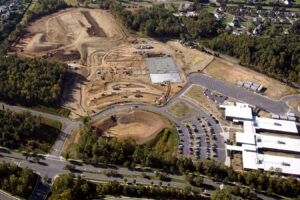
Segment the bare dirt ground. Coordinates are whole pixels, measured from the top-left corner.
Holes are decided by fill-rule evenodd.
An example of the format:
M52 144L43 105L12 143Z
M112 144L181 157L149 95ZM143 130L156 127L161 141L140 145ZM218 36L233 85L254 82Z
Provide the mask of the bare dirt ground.
M16 53L23 56L34 57L42 57L46 59L52 59L64 62L69 64L76 65L77 70L71 70L73 73L65 85L62 101L62 105L70 110L77 115L91 115L116 104L138 103L162 106L186 84L186 74L195 71L201 70L212 61L213 57L200 52L196 50L184 47L177 41L171 41L164 43L148 38L134 38L128 35L127 33L109 11L99 9L69 8L41 18L31 23L26 29L27 33L17 42L10 49L10 53ZM182 83L172 84L168 85L152 84L145 59L148 57L156 57L159 56L171 56L177 66L183 81ZM155 47L150 50L145 50L144 54L133 53L140 50L135 47L147 44Z
M95 127L95 131L99 134L104 136L115 137L121 138L119 139L130 137L136 140L137 143L140 144L144 143L152 139L165 128L171 128L171 127L167 119L166 119L161 116L154 113L142 110L130 110L126 109L116 113L112 113L113 116L115 116L115 120L111 120L111 115L103 119L94 123L92 127Z
M256 83L264 85L266 89L264 95L270 98L278 101L281 97L297 93L297 90L286 85L285 85L278 81L260 73L254 71L232 63L216 58L202 71L208 75L219 79L236 85L237 81L239 80L244 82L248 80Z
M288 100L287 104L291 107L296 111L299 113L297 114L300 114L300 110L298 110L298 108L300 105L300 99L291 99L289 100Z

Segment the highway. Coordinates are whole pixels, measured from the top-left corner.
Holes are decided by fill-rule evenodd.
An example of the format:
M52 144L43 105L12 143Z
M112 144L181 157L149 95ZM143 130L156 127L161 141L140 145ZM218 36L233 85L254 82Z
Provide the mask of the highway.
M184 88L170 100L167 104L162 107L157 107L146 105L122 105L108 108L105 110L92 116L92 121L109 114L121 109L131 109L138 108L150 110L166 115L177 123L185 133L183 138L185 147L183 157L188 156L188 144L187 131L185 127L182 123L183 118L178 118L170 114L167 109L174 101L179 100L184 101L196 109L196 113L187 116L183 119L189 119L195 122L195 116L200 115L200 114L205 117L210 121L217 133L221 133L221 127L215 123L211 117L197 106L191 102L180 97L192 84L199 85L227 96L232 97L263 109L276 114L283 114L290 108L286 105L286 101L293 98L299 98L299 95L294 95L285 97L278 101L272 100L263 96L233 85L213 78L199 73L193 73L187 76L188 82ZM0 107L15 111L24 111L29 112L34 115L40 116L59 121L65 124L65 128L61 132L54 145L53 151L37 164L26 160L24 156L20 154L7 152L1 152L1 154L16 157L23 159L22 161L0 156L0 161L13 162L17 163L20 167L28 167L34 169L40 173L41 177L47 176L53 178L57 175L67 173L63 168L67 162L66 162L60 157L64 144L72 129L83 123L79 121L74 121L61 117L28 109L22 107L0 104ZM39 182L30 199L36 199L37 195L39 199L46 199L50 187L48 183ZM98 172L105 170L89 165L80 165L76 168L83 170ZM96 178L109 180L113 180L117 178L109 178L103 175L99 174L84 173L84 176L91 178ZM133 171L123 168L117 170L122 174L130 174L139 175L140 172ZM220 146L220 160L224 162L226 156L224 146ZM171 186L181 187L184 185L182 184L174 182L170 182ZM147 180L143 179L137 178L137 182L148 183ZM214 183L207 179L208 185L218 186ZM222 136L218 135L220 141L224 140ZM183 179L183 176L176 177ZM170 175L170 176L175 178L175 175ZM219 146L224 142L220 142ZM128 180L132 180L129 177Z

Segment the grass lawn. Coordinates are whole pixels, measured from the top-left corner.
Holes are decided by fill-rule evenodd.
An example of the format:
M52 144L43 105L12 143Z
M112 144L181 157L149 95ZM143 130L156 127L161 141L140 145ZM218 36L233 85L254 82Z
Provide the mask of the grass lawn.
M28 107L31 109L36 111L43 112L50 114L57 115L62 117L66 117L67 118L69 116L70 112L71 111L65 108L59 107L50 107L42 105L36 105L38 106Z
M225 24L227 24L231 22L232 22L233 18L225 18Z
M229 125L230 123L229 121L223 120L223 118L222 113L218 107L218 105L214 103L214 102L203 95L204 88L200 86L193 85L183 94L183 98L185 98L193 102L200 107L207 113L212 114L219 120L222 125Z
M169 158L172 156L176 156L177 154L178 136L176 132L177 131L172 130L164 129L161 133L157 135L154 139L146 143L145 145L151 149L152 149L152 151L164 157L165 158Z
M78 4L78 1L76 0L66 0L64 1L68 4L73 5L73 6Z
M172 3L171 4L167 4L168 10L173 13L176 13L178 9L179 5L180 4L176 4Z
M197 111L192 107L185 103L181 101L177 101L172 104L172 105L168 107L167 111L173 115L177 117L183 117L185 116L193 113Z
M240 153L233 153L233 159L231 161L231 166L232 166L234 170L243 170L242 159L242 154Z
M208 6L210 7L205 7L205 8L208 12L213 14L217 8L215 7L214 7Z
M79 126L75 128L71 131L69 138L66 141L66 142L62 151L62 155L64 156L68 155L70 158L74 158L77 156L73 153L76 152L76 144L77 144L80 137L80 131L82 128L83 127Z

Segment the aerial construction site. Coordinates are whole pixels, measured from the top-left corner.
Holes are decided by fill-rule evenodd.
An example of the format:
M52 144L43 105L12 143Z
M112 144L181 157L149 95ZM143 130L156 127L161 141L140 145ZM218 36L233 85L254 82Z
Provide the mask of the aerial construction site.
M92 115L110 106L118 104L145 104L162 106L186 84L186 75L191 72L201 70L211 62L213 57L202 53L194 49L190 49L183 46L177 41L162 42L149 38L142 38L130 36L109 11L98 9L69 8L41 18L31 23L26 29L27 33L21 38L11 47L10 52L16 53L23 56L34 57L38 56L47 59L51 59L67 63L72 74L65 85L62 101L63 106L70 109L73 114L84 116L87 115ZM149 59L158 59L152 62L157 73L152 76L149 70ZM162 63L166 63L171 66L164 67ZM157 65L161 60L162 64ZM160 69L161 66L165 71ZM173 70L168 71L169 68Z

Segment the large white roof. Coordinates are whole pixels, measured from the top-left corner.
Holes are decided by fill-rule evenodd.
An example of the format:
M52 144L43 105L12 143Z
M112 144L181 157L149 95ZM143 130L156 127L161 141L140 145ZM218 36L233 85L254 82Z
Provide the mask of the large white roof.
M236 103L236 105L227 105L221 106L225 108L225 115L226 117L230 117L234 118L243 119L252 120L252 110L249 106L248 104Z
M296 152L300 153L300 140L298 139L296 139L285 137L274 136L261 134L256 134L257 146L260 148L264 148L280 150L285 151Z
M272 119L268 118L256 117L255 120L256 123L255 124L256 129L263 129L269 131L274 131L292 133L298 133L297 127L295 122L291 121L283 120Z
M246 132L247 133L236 132L236 141L237 143L246 144L250 144L254 145L256 144L255 141L255 134L253 134Z
M162 74L150 74L150 76L152 83L162 83L166 81L169 81L173 83L178 83L182 82L180 77L179 73L166 73Z
M243 151L243 168L246 169L262 169L266 171L272 171L270 170L280 169L281 173L296 175L300 175L300 159L298 158L292 158L288 157L276 156L264 154L258 154L255 152Z

